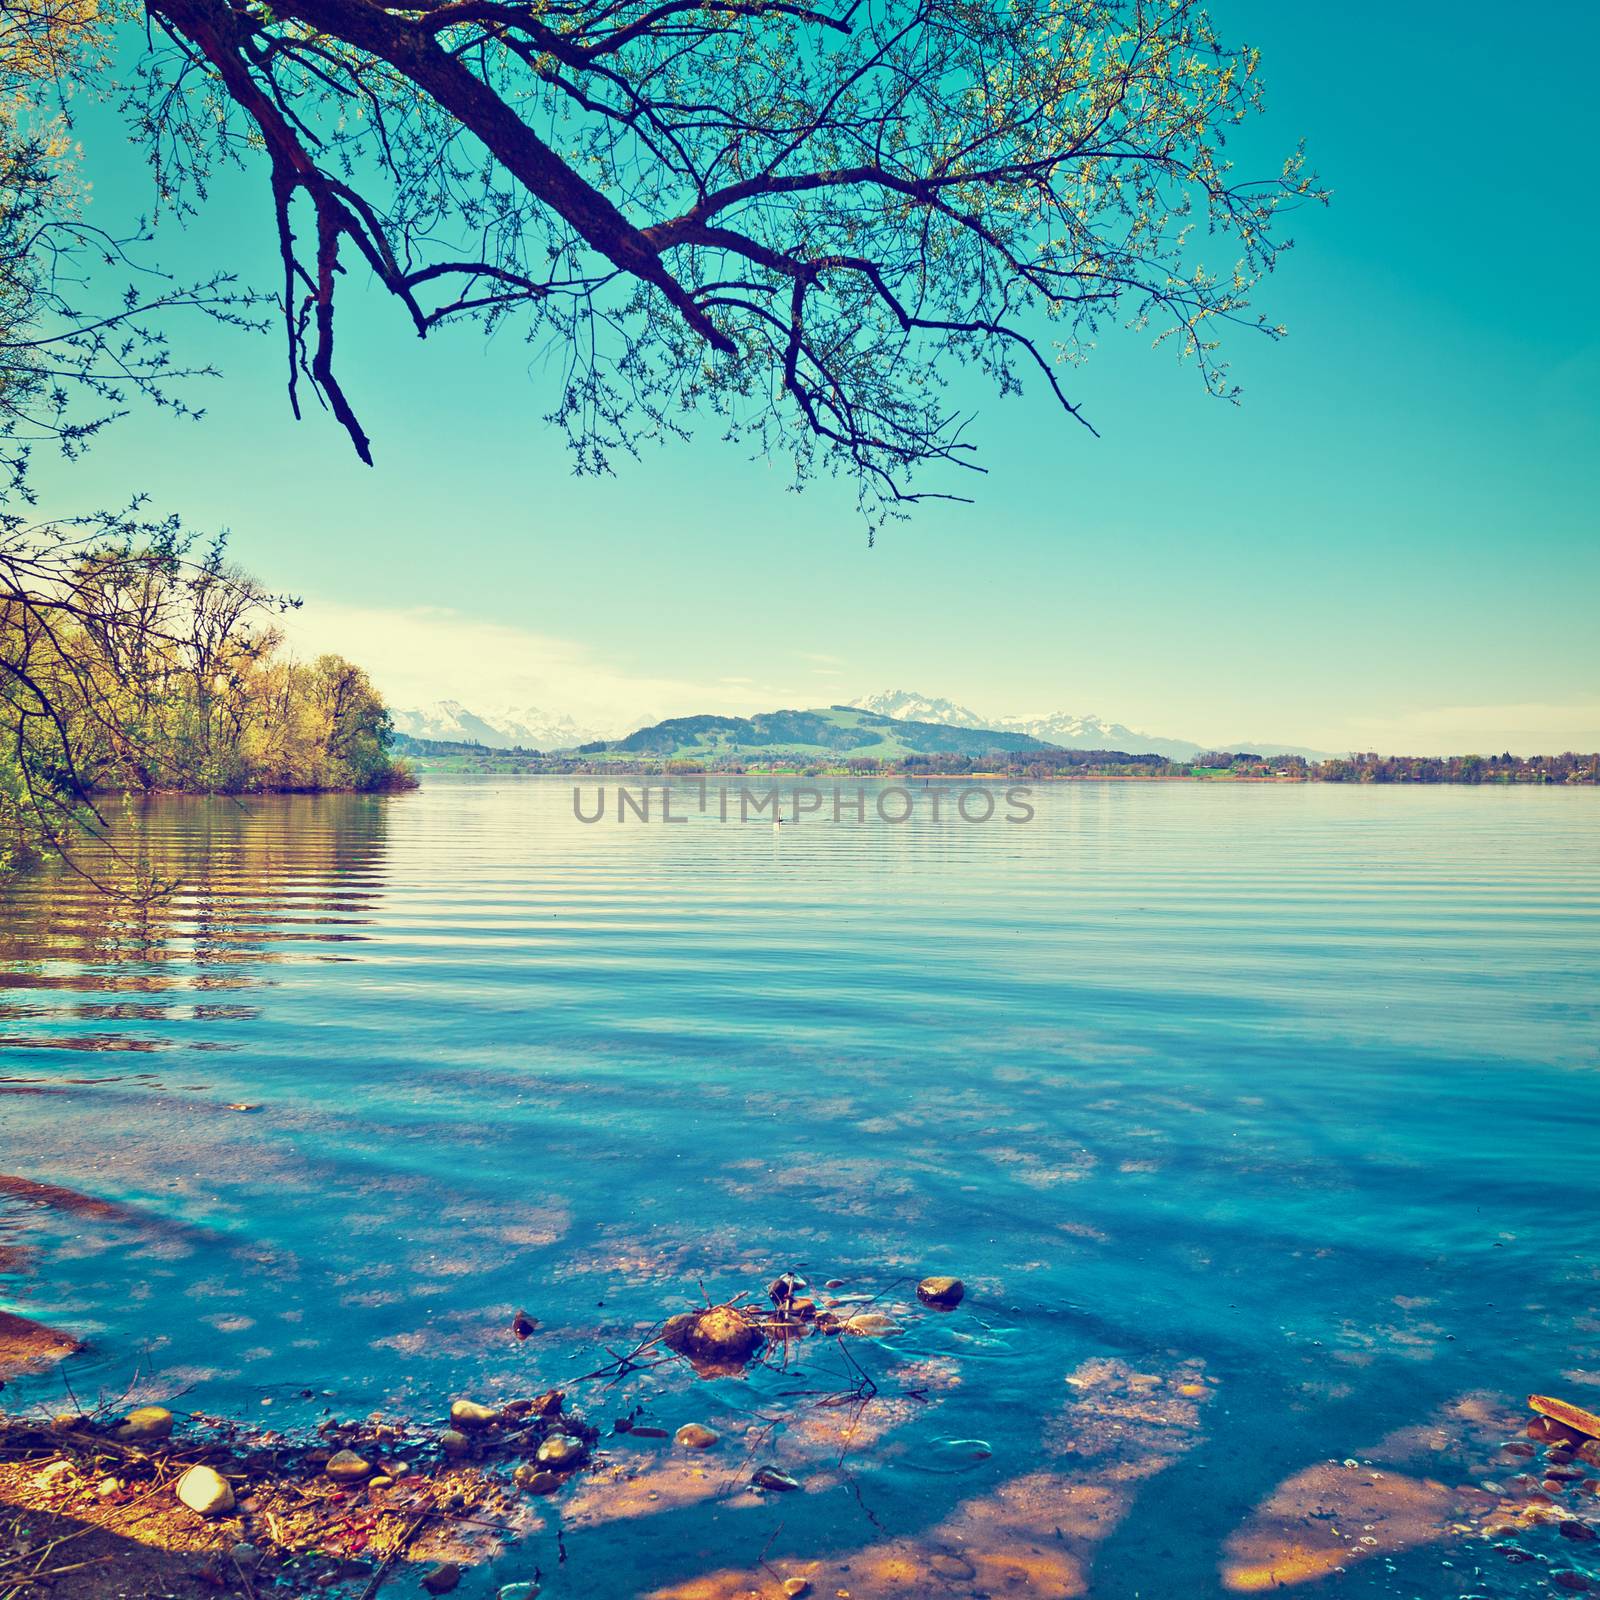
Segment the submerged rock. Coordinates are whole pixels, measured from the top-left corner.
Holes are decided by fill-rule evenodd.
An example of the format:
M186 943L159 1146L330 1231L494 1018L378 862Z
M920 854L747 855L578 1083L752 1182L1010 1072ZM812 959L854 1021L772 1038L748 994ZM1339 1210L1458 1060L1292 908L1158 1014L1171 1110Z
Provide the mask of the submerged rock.
M440 1435L441 1448L447 1457L458 1459L466 1455L471 1447L470 1441L465 1434L454 1430L447 1430Z
M115 1437L121 1442L134 1442L155 1441L167 1438L173 1432L174 1420L171 1411L159 1406L139 1407L130 1412L124 1421L115 1431Z
M715 1430L698 1423L688 1423L679 1428L674 1436L676 1444L682 1447L700 1450L711 1448L719 1442L720 1436Z
M439 1595L453 1591L460 1583L462 1571L459 1565L453 1562L445 1562L435 1567L422 1578L421 1585L426 1592L432 1595Z
M921 1452L908 1460L908 1464L919 1470L942 1473L957 1473L967 1471L992 1458L993 1450L989 1442L979 1438L961 1438L941 1437L929 1441Z
M202 1465L194 1465L179 1479L176 1489L177 1498L184 1504L204 1517L233 1510L235 1503L234 1492L226 1480L212 1468Z
M902 1325L889 1316L879 1313L858 1313L847 1320L843 1325L843 1331L856 1336L880 1338L892 1336L903 1332Z
M356 1482L368 1477L372 1471L372 1464L352 1450L342 1449L329 1458L324 1468L326 1475L339 1482Z
M525 1340L537 1330L538 1325L537 1320L533 1318L524 1310L519 1309L514 1316L512 1324L513 1334L520 1340Z
M917 1295L922 1302L938 1309L952 1309L960 1303L965 1293L964 1282L958 1278L947 1276L931 1276L923 1279L917 1286Z
M733 1306L722 1305L670 1318L663 1332L663 1342L671 1349L701 1363L732 1367L743 1366L763 1343L763 1334L745 1314Z
M803 1596L810 1592L811 1586L809 1580L797 1576L784 1580L782 1587L784 1595L792 1598Z
M498 1590L496 1600L535 1600L540 1592L539 1584L532 1581L522 1581L504 1585Z
M453 1428L465 1432L487 1428L499 1420L500 1411L462 1398L453 1402L450 1409L450 1421Z
M768 1465L758 1468L752 1476L752 1483L755 1487L776 1492L786 1492L799 1490L802 1486L798 1480L773 1466Z

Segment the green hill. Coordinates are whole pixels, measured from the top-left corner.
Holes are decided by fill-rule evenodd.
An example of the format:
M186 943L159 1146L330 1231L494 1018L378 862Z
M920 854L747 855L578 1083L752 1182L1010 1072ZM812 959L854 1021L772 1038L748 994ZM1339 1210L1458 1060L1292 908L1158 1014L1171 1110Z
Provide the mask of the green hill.
M776 711L746 718L705 715L671 719L640 729L620 740L599 741L578 747L578 755L635 758L714 760L721 758L746 759L785 756L842 759L857 757L898 760L910 755L951 754L973 756L1055 748L1041 740L1022 734L896 719L859 708L836 706L824 709Z

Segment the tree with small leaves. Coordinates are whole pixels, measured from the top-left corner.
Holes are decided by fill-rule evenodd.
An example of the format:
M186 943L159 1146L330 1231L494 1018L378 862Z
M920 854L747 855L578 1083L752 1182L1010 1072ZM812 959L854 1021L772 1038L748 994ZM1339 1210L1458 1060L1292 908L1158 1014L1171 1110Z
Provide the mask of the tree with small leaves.
M1286 213L1324 194L1297 151L1262 179L1242 179L1229 165L1228 138L1261 105L1256 51L1224 44L1192 0L422 0L149 0L148 15L170 44L147 55L131 102L166 198L188 204L217 159L263 160L277 234L294 403L307 384L331 409L365 460L373 450L335 351L335 308L351 267L361 265L398 301L416 334L468 318L494 329L514 320L561 371L549 420L567 433L580 470L596 471L646 437L684 432L698 412L757 454L789 453L801 482L820 466L850 473L879 510L947 490L924 488L926 467L976 465L949 379L970 364L1009 394L1031 377L1071 424L1090 424L1068 376L1108 326L1126 323L1178 348L1213 395L1235 394L1219 344L1224 330L1283 331L1253 308L1254 289L1287 248Z

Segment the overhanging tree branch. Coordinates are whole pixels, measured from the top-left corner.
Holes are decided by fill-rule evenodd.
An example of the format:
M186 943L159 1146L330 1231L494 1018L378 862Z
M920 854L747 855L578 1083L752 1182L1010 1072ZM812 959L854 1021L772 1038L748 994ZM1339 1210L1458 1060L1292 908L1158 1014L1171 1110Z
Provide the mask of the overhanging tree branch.
M147 68L145 123L155 148L197 149L188 101L204 92L225 145L238 112L267 150L282 252L292 368L308 375L368 460L371 451L335 371L332 325L346 242L424 334L447 320L525 315L527 337L563 353L564 395L552 412L591 471L640 436L678 431L683 414L706 409L758 452L792 451L802 478L817 463L844 468L882 500L916 499L919 468L967 460L963 413L940 397L955 367L974 364L1007 393L1034 372L1066 415L1086 421L1062 374L1117 323L1177 342L1213 394L1236 395L1218 350L1224 328L1282 333L1252 310L1252 291L1291 242L1279 232L1285 212L1322 194L1296 152L1267 180L1239 182L1225 152L1231 131L1260 104L1255 53L1223 46L1194 0L863 0L835 7L782 0L561 0L538 6L482 0L150 0L151 13L206 75L178 94L159 60ZM303 247L292 233L294 203L309 199L316 227Z

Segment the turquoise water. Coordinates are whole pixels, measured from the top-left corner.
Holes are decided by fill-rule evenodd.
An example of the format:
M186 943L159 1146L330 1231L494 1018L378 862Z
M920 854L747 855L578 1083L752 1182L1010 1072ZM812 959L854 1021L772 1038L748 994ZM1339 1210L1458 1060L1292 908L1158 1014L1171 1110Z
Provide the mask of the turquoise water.
M645 1443L612 1440L606 1471L544 1510L545 1525L459 1592L542 1568L547 1594L742 1593L777 1570L810 1572L820 1594L1210 1595L1296 1581L1308 1593L1450 1596L1548 1593L1555 1571L1596 1576L1595 1545L1537 1524L1491 1539L1530 1464L1506 1454L1532 1390L1600 1407L1600 796L1572 791L1102 784L1035 786L1031 823L885 822L719 823L680 785L681 825L575 821L570 780L433 780L415 796L156 801L120 820L124 861L83 859L108 884L140 859L180 882L171 902L144 911L59 868L0 890L0 1172L108 1205L12 1187L0 1204L0 1303L89 1341L64 1370L80 1397L125 1391L293 1427L384 1408L433 1415L452 1394L501 1397L588 1374L670 1312L760 1286L785 1267L895 1313L905 1331L848 1348L878 1390L866 1401L837 1341L815 1340L746 1378L701 1380L679 1364L569 1390L597 1423L639 1404L643 1421L706 1420L741 1442L699 1478ZM954 1315L919 1312L908 1286L925 1272L958 1272L969 1296ZM808 1492L762 1500L740 1486L747 1457L792 1468ZM6 1401L56 1405L62 1372L13 1382ZM540 1322L525 1344L508 1331L519 1307Z

